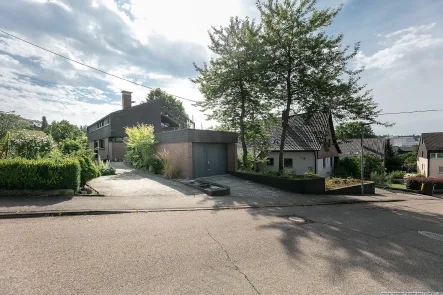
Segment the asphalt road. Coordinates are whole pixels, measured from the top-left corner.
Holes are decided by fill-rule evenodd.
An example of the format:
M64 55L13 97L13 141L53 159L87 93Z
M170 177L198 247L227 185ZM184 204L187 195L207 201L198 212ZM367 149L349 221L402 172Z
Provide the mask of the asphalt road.
M443 200L412 201L374 205L346 205L206 211L139 213L112 215L16 219L0 220L0 294L7 294L348 294L377 293L389 291L443 291L443 231ZM289 220L287 216L299 216L310 222L302 224Z

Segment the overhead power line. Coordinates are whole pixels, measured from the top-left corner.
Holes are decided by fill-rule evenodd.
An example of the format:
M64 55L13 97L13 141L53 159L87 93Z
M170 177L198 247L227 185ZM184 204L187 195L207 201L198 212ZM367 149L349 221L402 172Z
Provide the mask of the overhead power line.
M138 83L132 81L105 71L91 66L68 57L52 51L28 41L9 33L2 30L0 30L2 33L21 41L50 53L53 54L70 61L81 65L102 73L119 79L133 84L139 86L152 90L154 90L154 88ZM178 95L170 94L171 95L177 98L188 101L192 102L196 102L198 101L179 96Z
M406 114L415 113L419 113L434 112L443 111L443 109L433 109L431 110L423 110L407 111L398 112L386 113L382 113L378 115L389 115Z

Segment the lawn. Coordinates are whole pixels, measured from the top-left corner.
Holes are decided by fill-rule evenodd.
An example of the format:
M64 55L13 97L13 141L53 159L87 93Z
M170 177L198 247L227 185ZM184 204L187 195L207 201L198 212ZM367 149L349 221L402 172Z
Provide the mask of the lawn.
M336 178L330 177L332 178L326 178L325 180L325 184L326 190L330 190L337 189L350 186L359 185L361 184L361 180L359 179L340 178ZM367 183L367 181L364 182Z
M388 186L394 188L406 189L406 185L404 184L397 184L393 183Z

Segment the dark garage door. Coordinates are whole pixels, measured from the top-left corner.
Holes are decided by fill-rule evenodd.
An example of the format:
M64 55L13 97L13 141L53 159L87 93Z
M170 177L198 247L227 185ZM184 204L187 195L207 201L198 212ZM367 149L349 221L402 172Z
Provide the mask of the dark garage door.
M192 143L193 178L195 178L207 176L218 175L227 173L227 144L196 143Z

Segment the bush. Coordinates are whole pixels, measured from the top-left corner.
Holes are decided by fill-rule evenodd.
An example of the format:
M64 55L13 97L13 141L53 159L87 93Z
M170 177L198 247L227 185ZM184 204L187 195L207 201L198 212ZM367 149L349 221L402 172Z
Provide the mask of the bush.
M156 174L162 174L164 171L164 161L157 156L153 156L148 159L148 163L147 167L149 171L150 172Z
M85 156L79 156L78 159L81 169L81 186L85 186L86 182L100 176L100 172L89 157Z
M437 189L443 189L443 178L439 178L427 177L429 178L423 177L411 177L407 179L406 183L406 187L409 189L415 190L419 190L421 189L421 185L425 183L431 183L435 185L434 188Z
M385 172L381 173L376 171L372 171L370 175L370 180L374 182L374 183L378 185L382 185L386 186L390 184L390 180Z
M4 189L72 189L76 191L80 185L80 173L81 169L78 161L72 158L55 160L51 159L45 159L31 160L20 158L16 158L14 159L10 159L0 160L0 187Z
M146 167L148 159L154 155L155 151L155 147L156 141L154 133L154 128L152 125L138 124L137 126L131 127L126 127L125 130L128 136L126 140L126 153L125 157L128 162L135 167L139 168Z
M47 135L41 131L22 130L12 133L9 137L9 145L8 158L18 158L35 159L42 158L48 156L53 148L55 148L55 144L51 136Z
M241 169L248 170L253 170L254 168L254 163L252 154L249 152L248 151L247 157L247 161L246 166L243 162L243 153L241 152L239 153L238 154L238 165Z
M68 140L63 141L60 146L61 146L61 152L66 155L73 154L71 153L77 152L83 149L83 145L79 141L70 139L66 139Z
M402 178L400 179L404 178L405 174L406 176L406 172L405 171L395 170L397 171L392 171L389 175L390 178Z
M101 176L114 175L116 174L116 170L108 164L110 163L108 162L104 163L103 161L99 161L96 166L99 171Z
M334 175L335 177L346 178L350 177L351 178L359 178L360 176L360 163L356 164L358 163L354 160L354 157L345 157L339 159L334 170Z

